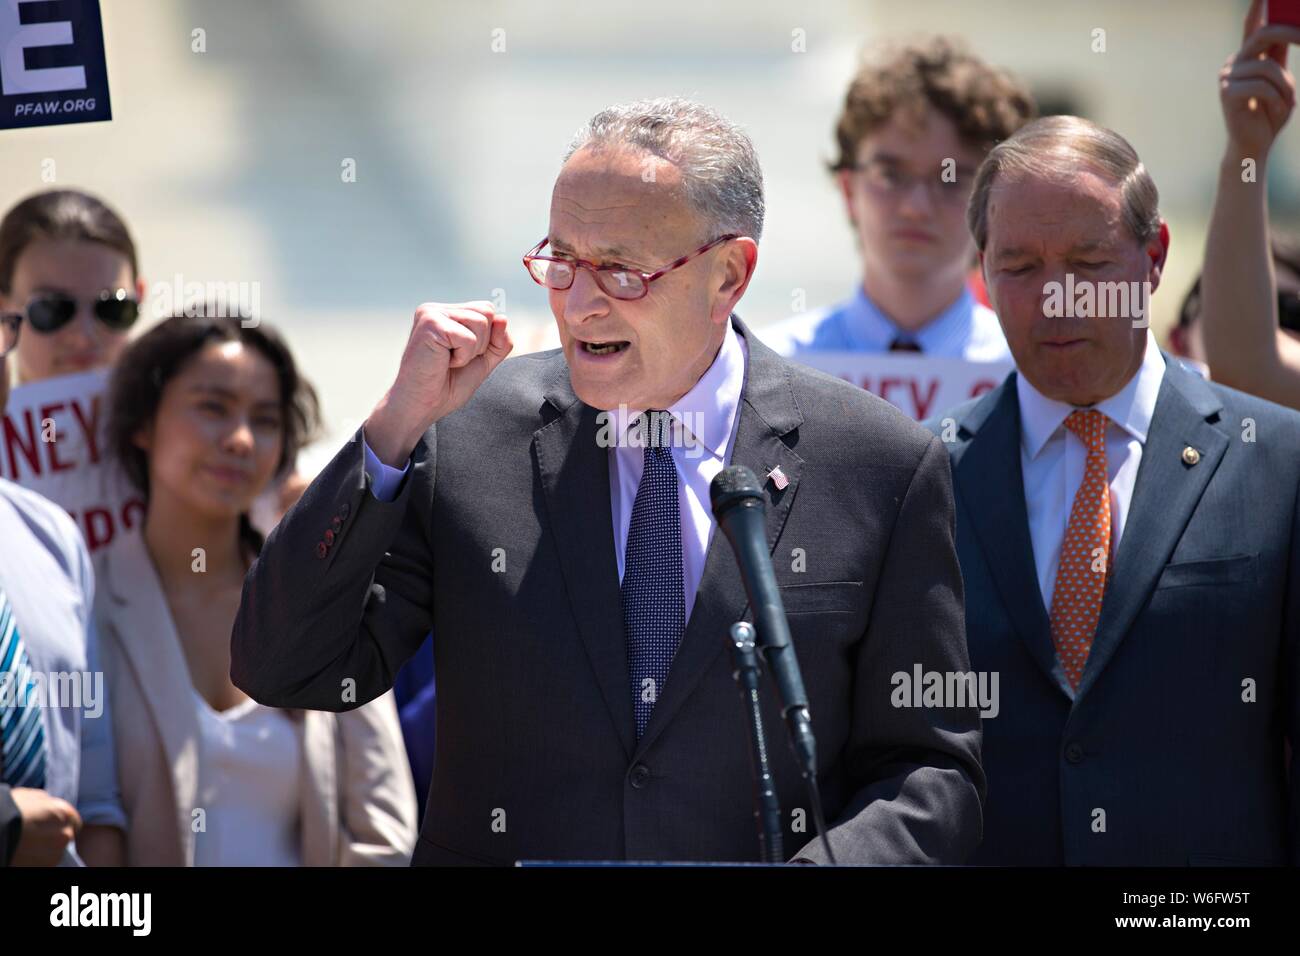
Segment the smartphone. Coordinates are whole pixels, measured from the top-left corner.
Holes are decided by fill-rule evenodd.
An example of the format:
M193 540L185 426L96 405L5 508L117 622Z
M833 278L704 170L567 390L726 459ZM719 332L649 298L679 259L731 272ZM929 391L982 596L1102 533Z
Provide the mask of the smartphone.
M1267 23L1272 24L1280 24L1296 26L1300 26L1300 0L1267 0Z

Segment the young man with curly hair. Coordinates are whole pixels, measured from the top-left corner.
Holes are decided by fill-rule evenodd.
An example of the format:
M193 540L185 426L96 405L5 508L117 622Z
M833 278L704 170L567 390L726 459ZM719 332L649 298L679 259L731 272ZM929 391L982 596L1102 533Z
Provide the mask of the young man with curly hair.
M984 62L950 38L934 37L887 49L864 61L850 84L836 128L839 155L830 166L857 237L863 275L852 297L828 309L796 316L760 331L764 340L782 354L795 357L811 351L917 351L936 356L995 362L1010 356L994 313L978 301L968 285L975 252L964 218L974 172L990 149L1037 114L1029 89L1007 73Z

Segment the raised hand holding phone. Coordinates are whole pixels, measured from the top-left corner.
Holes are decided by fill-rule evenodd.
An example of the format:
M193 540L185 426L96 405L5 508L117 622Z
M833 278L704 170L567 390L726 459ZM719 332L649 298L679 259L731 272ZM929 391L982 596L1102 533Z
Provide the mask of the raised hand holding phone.
M1272 24L1278 24L1296 26L1300 26L1300 0L1267 0L1267 23Z

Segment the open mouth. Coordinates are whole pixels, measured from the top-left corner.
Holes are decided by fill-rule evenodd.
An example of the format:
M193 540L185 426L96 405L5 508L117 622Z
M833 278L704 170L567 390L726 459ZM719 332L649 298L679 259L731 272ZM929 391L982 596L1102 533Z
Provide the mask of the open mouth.
M594 355L601 356L614 354L627 348L630 343L626 341L612 341L608 342L582 342L582 349L588 353Z

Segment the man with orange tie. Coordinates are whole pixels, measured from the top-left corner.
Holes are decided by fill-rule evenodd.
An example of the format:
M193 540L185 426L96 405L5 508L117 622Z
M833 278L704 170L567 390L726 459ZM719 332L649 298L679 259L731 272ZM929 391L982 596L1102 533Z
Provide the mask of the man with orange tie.
M1002 696L995 716L982 721L988 789L983 842L970 862L997 865L1296 865L1300 791L1286 749L1300 734L1300 414L1202 379L1159 351L1146 321L1147 295L1159 284L1170 242L1155 184L1126 140L1083 119L1060 116L1034 121L993 149L976 174L968 215L988 289L1018 367L998 388L926 423L945 441L953 464L959 557L965 586L969 650L975 672L997 672Z

